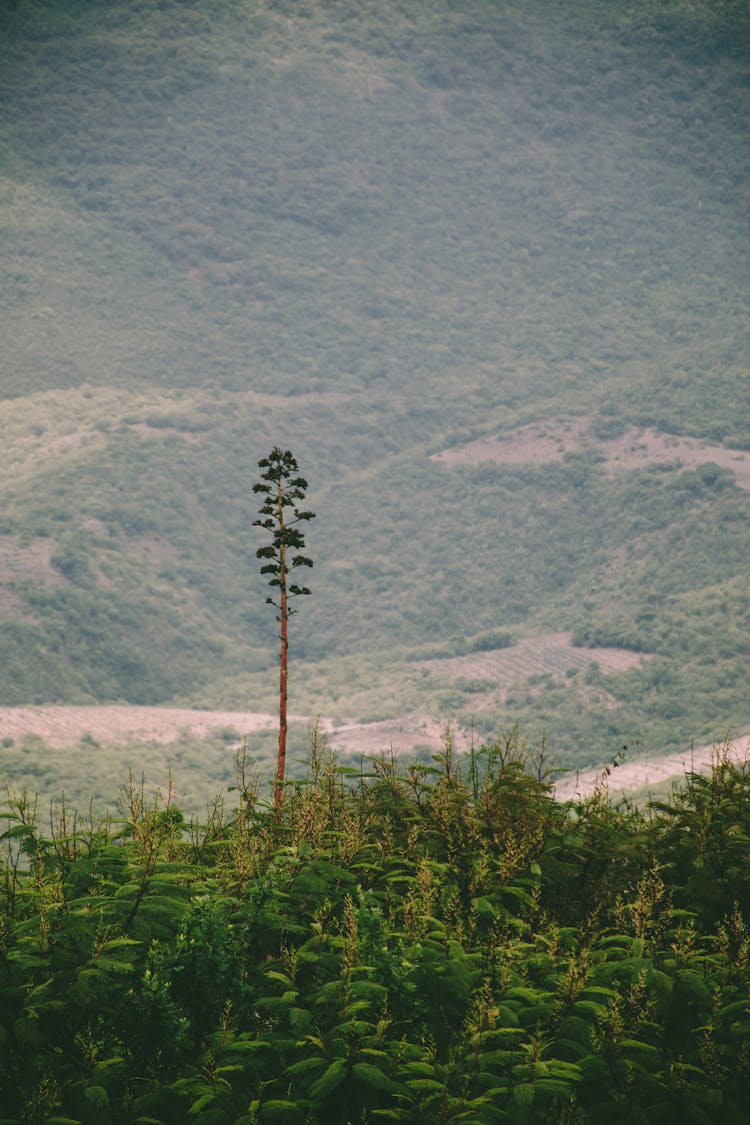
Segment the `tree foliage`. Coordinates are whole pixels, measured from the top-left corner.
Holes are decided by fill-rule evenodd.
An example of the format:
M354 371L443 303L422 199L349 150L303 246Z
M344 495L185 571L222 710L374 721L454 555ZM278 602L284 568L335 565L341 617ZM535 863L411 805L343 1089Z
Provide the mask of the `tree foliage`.
M750 1104L750 834L750 772L718 752L709 778L689 775L681 793L644 813L611 802L602 787L587 802L557 804L541 763L528 763L512 737L457 760L450 745L430 764L401 764L389 754L341 767L312 731L307 778L290 789L281 813L258 804L255 788L241 777L236 808L214 803L204 824L187 823L169 797L149 803L131 782L117 823L77 817L59 803L46 832L28 795L10 796L4 812L6 850L0 896L0 1107L4 1123L229 1123L500 1122L745 1122Z
M314 518L316 513L296 507L305 499L307 481L299 474L299 466L291 452L274 447L268 458L261 459L257 464L264 470L261 481L253 485L253 491L266 497L259 511L262 518L254 521L254 526L260 526L272 533L272 544L257 549L256 556L260 559L270 560L261 567L261 573L270 575L269 585L278 591L279 602L268 596L266 602L275 606L281 615L283 602L290 597L311 594L310 589L287 580L290 573L299 566L313 567L312 560L299 553L290 557L287 552L305 550L304 536L297 524ZM287 613L295 612L288 608Z

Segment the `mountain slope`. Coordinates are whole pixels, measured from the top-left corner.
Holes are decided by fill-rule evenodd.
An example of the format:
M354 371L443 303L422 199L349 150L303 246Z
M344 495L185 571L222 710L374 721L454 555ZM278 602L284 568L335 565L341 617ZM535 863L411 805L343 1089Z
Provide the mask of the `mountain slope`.
M515 720L555 730L566 755L595 762L623 737L660 745L716 737L747 721L741 671L747 659L747 493L727 458L750 447L747 365L748 12L735 3L447 3L261 3L240 10L218 2L69 3L24 0L0 13L2 296L7 322L0 401L5 447L0 545L1 701L177 700L256 708L273 690L274 628L254 559L255 465L274 443L293 448L311 485L313 594L292 625L299 691L318 683L320 709L345 714L353 681L372 685L359 699L367 714L387 715L407 703L401 685L422 674L411 659L464 652L567 629L587 643L632 646L655 657L640 670L605 675L602 689L550 671L550 683L523 684L475 716L481 731ZM517 441L529 423L577 436L560 458L449 464L435 456L481 438ZM612 476L605 443L646 428L698 441L706 460L644 463ZM477 694L445 677L423 704L467 719L476 712Z

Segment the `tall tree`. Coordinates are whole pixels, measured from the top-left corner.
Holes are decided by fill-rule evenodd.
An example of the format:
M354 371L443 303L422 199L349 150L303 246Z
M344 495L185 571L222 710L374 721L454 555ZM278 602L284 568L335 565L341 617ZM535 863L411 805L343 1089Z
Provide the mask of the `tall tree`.
M261 480L254 485L253 491L264 495L265 499L259 511L260 517L253 523L271 532L273 542L258 549L255 556L265 561L260 573L270 575L269 585L276 590L276 597L267 597L265 601L277 609L277 619L280 623L280 644L279 737L275 789L275 805L278 810L283 802L283 785L285 770L287 731L288 638L288 618L294 611L288 604L293 597L311 594L310 589L288 580L297 567L313 567L312 560L299 552L305 549L304 535L299 525L314 518L316 513L297 507L304 501L308 483L299 473L298 463L291 452L274 447L269 456L260 460Z

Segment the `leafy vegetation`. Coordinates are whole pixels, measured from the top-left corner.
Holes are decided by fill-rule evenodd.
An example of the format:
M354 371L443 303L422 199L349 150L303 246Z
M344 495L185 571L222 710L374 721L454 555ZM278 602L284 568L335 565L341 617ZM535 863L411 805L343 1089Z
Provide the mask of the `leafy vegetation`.
M335 715L393 715L408 707L457 716L489 738L498 725L554 730L561 756L577 766L605 760L624 738L654 751L717 738L746 725L748 495L730 466L653 465L611 476L596 444L645 426L731 450L748 450L746 178L749 8L739 0L525 0L379 4L371 0L255 3L20 0L0 6L0 222L3 231L2 516L0 523L0 702L183 702L265 708L277 637L263 609L247 485L265 449L295 448L314 486L316 593L296 632L292 695ZM508 695L480 708L474 675L422 684L418 658L485 650L489 635L522 639L565 629L587 644L617 643L653 656L641 669L590 684L553 673L550 685L518 680ZM556 431L582 426L581 445L552 463L447 465L432 456L477 438L512 435L532 421Z
M210 1123L423 1121L468 1123L725 1122L742 1125L750 1107L750 922L747 917L750 825L750 772L717 750L710 776L688 775L680 792L644 813L609 801L605 788L578 805L552 801L543 754L524 759L512 736L457 761L450 740L431 764L403 765L387 754L342 770L313 731L306 776L288 787L281 811L258 800L258 779L240 758L234 808L215 802L203 822L187 821L168 793L150 802L133 782L124 788L120 819L100 821L58 803L50 832L43 832L27 794L11 796L3 812L5 853L0 900L0 1103L6 1123Z

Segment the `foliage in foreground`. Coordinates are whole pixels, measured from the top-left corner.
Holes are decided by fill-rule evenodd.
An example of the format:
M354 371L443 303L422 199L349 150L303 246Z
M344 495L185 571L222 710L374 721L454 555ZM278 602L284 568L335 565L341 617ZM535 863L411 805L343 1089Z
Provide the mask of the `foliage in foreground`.
M256 778L240 769L236 809L214 803L204 825L188 824L169 796L150 805L132 783L124 792L121 822L86 822L59 805L45 835L26 796L8 798L0 908L0 1104L3 1123L225 1123L504 1122L745 1122L750 1104L750 771L717 752L710 777L689 774L681 794L645 813L611 802L603 788L583 804L557 804L539 763L531 770L511 738L456 762L449 743L431 767L380 758L356 774L340 768L313 736L308 779L288 785L283 810L262 807Z

